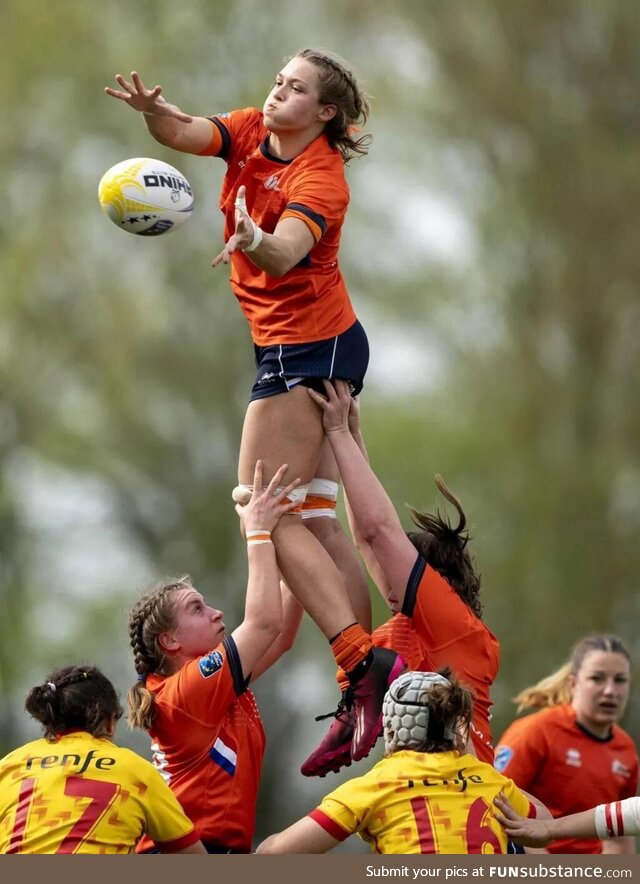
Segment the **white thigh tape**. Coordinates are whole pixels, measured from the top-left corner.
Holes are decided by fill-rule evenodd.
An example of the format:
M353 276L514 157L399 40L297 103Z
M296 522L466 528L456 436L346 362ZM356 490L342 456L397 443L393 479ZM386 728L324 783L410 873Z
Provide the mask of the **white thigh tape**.
M253 491L253 486L249 485L237 485L232 492L232 498L234 502L244 506L250 501ZM309 484L298 486L287 494L288 499L294 502L303 504L309 490ZM285 486L279 486L275 489L274 494L278 494L283 491ZM262 490L267 490L265 485Z

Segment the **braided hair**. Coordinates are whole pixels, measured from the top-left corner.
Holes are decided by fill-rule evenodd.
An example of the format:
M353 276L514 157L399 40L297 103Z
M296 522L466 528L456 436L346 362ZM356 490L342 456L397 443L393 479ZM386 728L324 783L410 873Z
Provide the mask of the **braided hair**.
M307 48L299 51L294 57L305 59L316 67L318 74L320 103L336 105L336 114L326 125L324 131L331 145L339 151L345 164L356 155L366 155L372 139L371 135L363 135L358 138L352 137L359 131L359 127L365 125L369 116L370 108L366 94L359 85L354 74L348 67L346 62L337 55L321 50Z
M154 695L145 686L146 677L153 672L168 674L166 667L166 657L159 643L159 637L175 627L175 593L179 590L192 587L191 579L187 574L179 578L162 581L153 587L136 602L129 617L129 630L130 642L133 652L135 669L138 677L136 682L130 689L127 696L127 720L130 726L147 730L151 727L154 717Z
M95 666L83 665L74 665L56 669L49 673L44 683L33 687L26 696L25 708L29 715L43 726L45 739L54 743L61 733L72 730L83 730L95 736L110 736L110 730L107 726L112 718L119 719L123 711L114 687L108 678Z
M473 560L467 546L471 536L466 529L467 520L459 500L448 488L439 474L435 475L435 484L446 500L454 506L458 513L459 519L458 525L454 529L447 516L437 511L435 515L421 513L408 506L414 523L422 530L418 532L407 532L408 537L421 555L448 583L476 616L482 619L482 606L479 599L480 583L480 576L476 574Z

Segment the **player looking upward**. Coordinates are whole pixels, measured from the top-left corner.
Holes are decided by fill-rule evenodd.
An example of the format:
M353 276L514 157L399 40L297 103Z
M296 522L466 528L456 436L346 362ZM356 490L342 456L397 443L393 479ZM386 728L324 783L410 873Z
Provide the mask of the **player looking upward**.
M247 542L248 576L244 620L229 636L220 610L209 606L187 577L166 581L139 599L130 615L130 639L138 679L128 695L128 723L151 734L154 759L189 817L195 822L208 853L251 853L255 821L256 802L266 738L258 709L249 686L293 644L303 609L287 592L283 598L274 548L269 536L282 516L295 505L286 496L297 487L297 480L275 493L287 467L278 469L266 489L262 492L262 468L259 461L255 469L255 489L247 506L238 508ZM146 840L139 845L139 852L150 852L154 846Z

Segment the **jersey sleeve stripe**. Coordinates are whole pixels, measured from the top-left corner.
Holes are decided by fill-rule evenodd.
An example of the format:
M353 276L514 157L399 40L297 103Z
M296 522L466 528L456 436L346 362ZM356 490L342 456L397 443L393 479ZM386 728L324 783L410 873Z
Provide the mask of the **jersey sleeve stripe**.
M247 690L249 680L244 678L242 667L236 644L232 636L229 636L224 639L223 644L227 653L227 658L230 668L236 694L239 696Z
M294 203L288 203L280 218L295 217L303 221L309 227L316 243L320 240L326 231L327 227L326 219L321 215L314 212L302 204Z
M303 204L295 203L288 203L285 210L288 210L300 213L308 218L320 228L323 234L326 232L327 226L326 219L321 215L313 211Z
M215 155L227 160L231 146L231 137L229 131L219 119L215 117L208 117L209 121L215 126L218 131L213 135L211 144L207 150L208 155ZM219 143L215 154L209 149L214 145L214 140L219 136Z
M403 602L402 613L408 617L412 617L414 610L417 598L418 589L428 563L419 554L409 577Z
M307 815L321 826L327 833L337 840L342 842L352 834L344 829L334 820L322 811L316 808Z

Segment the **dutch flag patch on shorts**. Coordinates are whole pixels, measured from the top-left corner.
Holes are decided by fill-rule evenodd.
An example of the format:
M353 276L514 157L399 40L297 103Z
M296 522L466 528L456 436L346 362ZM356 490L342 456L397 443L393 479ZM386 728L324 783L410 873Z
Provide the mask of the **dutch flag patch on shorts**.
M224 734L216 739L210 751L210 757L214 763L220 767L227 773L232 776L234 775L237 763L237 754L231 740Z

